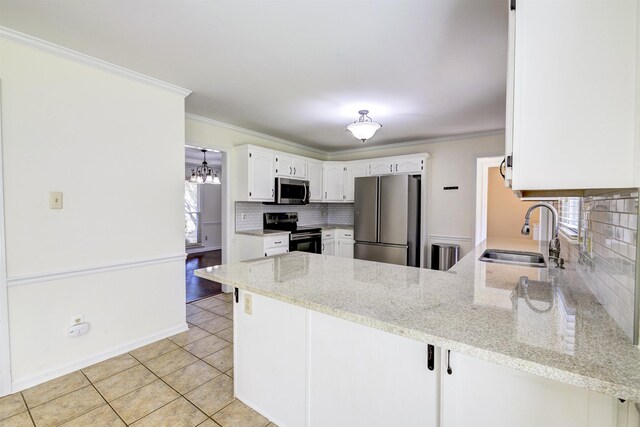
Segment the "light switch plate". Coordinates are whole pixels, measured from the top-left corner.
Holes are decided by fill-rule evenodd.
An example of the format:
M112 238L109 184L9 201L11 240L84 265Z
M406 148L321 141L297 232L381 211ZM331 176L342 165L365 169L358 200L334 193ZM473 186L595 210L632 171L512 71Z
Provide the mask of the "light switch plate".
M53 191L49 193L49 208L52 209L62 209L63 207L63 193L61 192L55 192Z
M245 294L244 297L244 310L246 314L251 315L252 313L252 298L250 294Z

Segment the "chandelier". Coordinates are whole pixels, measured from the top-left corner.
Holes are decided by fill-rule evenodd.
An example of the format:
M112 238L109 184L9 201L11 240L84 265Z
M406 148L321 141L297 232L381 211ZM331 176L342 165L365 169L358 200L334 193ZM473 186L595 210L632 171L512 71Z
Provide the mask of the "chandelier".
M195 169L191 169L191 176L189 180L190 182L194 182L198 184L221 184L221 182L216 171L209 167L206 158L207 149L200 149L203 153L203 160L202 164Z
M346 127L353 135L355 137L360 140L364 143L368 139L374 136L375 132L383 126L377 122L373 122L371 118L368 116L369 110L359 110L360 117L353 123Z

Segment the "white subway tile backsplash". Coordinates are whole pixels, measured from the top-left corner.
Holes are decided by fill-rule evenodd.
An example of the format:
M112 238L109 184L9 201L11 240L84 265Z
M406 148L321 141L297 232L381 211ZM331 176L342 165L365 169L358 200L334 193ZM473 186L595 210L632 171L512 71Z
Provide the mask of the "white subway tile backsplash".
M235 231L242 231L259 229L263 229L263 214L267 212L297 212L299 216L299 225L324 224L329 223L351 225L353 224L353 204L348 203L342 204L311 203L307 205L266 205L261 203L251 202L236 202L235 207Z
M579 247L573 246L569 248L569 260L576 261L577 268L585 280L587 285L606 310L631 339L632 337L635 306L636 276L636 247L638 212L638 193L621 191L604 195L584 197L582 201L580 228L581 243Z

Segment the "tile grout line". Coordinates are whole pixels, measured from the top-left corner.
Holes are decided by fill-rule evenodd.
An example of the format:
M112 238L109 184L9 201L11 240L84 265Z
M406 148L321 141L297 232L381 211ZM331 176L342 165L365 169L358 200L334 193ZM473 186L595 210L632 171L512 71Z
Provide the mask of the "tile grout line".
M27 404L26 400L22 392L19 392L20 395L26 408L27 408L27 412L32 422L33 426L36 426L35 420L34 420L28 405Z
M125 426L129 426L116 410L112 407L110 403L95 386L95 384L88 378L84 372L80 371L85 377L89 382L91 386L92 386L105 402L122 422L123 422ZM104 379L110 378L111 377L118 374L114 374L109 377L105 378ZM80 417L76 417L71 420L66 421L68 422ZM124 372L127 370L125 370L118 373ZM87 414L83 414L79 416L86 415ZM87 412L88 413L92 411Z

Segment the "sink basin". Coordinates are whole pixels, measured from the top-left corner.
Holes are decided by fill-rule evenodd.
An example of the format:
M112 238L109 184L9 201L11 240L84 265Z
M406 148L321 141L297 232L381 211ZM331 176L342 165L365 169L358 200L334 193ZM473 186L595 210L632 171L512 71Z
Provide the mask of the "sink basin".
M487 262L534 267L543 268L547 266L547 265L542 254L538 253L528 252L514 251L495 249L486 249L479 259L480 261Z

